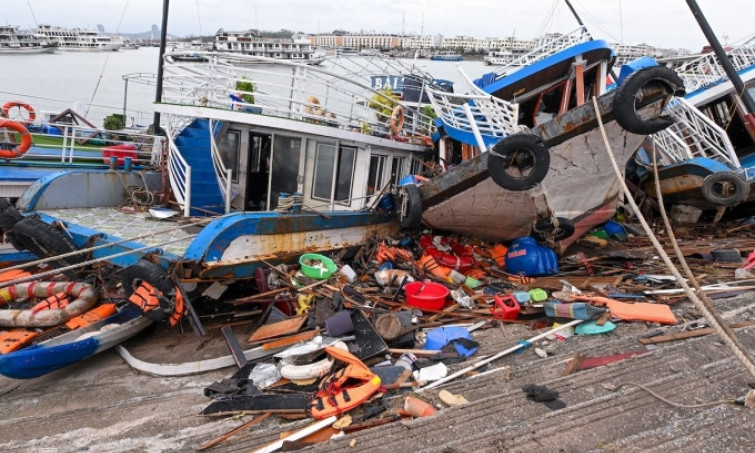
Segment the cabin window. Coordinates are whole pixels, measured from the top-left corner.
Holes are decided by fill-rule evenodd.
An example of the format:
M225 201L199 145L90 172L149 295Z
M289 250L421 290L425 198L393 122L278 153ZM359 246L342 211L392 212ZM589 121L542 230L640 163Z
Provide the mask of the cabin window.
M235 130L229 130L221 138L217 145L221 160L227 169L232 169L232 182L238 182L238 171L240 147L240 132Z
M350 147L343 147L337 148L335 144L318 143L315 158L314 181L312 192L312 198L329 201L350 203L354 169L356 158L356 148Z
M369 196L375 194L379 190L383 188L379 186L382 184L384 167L386 157L379 155L372 155L370 159L370 164L368 178L366 195Z

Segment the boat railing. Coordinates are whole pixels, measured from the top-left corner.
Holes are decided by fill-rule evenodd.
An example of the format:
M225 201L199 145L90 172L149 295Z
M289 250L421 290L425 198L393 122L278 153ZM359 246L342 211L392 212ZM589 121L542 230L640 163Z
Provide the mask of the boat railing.
M33 125L28 126L32 140L33 147L20 159L26 164L34 163L41 165L89 165L100 166L109 165L109 152L118 157L130 157L133 166L151 166L160 164L162 155L159 137L136 130L105 130L72 124L57 123L45 123L41 126ZM119 151L118 147L128 149Z
M515 70L535 63L575 45L583 43L593 39L585 26L581 26L576 29L545 42L540 46L529 52L498 68L493 72L498 76L509 74Z
M678 98L666 108L666 113L673 117L675 121L670 127L655 134L656 149L661 153L662 158L659 163L663 165L676 164L695 157L704 157L719 161L729 166L733 169L739 169L741 165L729 137L723 129L688 101L683 98Z
M232 181L232 170L227 168L223 161L215 139L215 133L210 133L211 149L211 154L214 168L218 181L222 196L224 201L225 213L230 213L231 209L232 191L231 187ZM209 124L210 131L215 131L214 123L212 119L210 119Z
M464 132L473 134L478 145L483 152L487 148L483 142L483 137L487 139L487 143L495 142L517 131L519 107L517 103L511 103L495 97L485 92L476 86L460 67L457 67L466 86L467 94L458 94L427 88L430 100L435 111L446 127L450 127Z
M168 142L168 163L167 161L169 179L174 195L178 204L182 207L184 216L190 216L191 200L191 168L181 154L174 140L182 128L179 123L185 121L185 118L173 116L172 114L165 126Z
M728 78L723 67L714 53L710 52L699 57L676 65L670 65L684 81L685 87L688 93L694 92L699 89L719 82ZM752 36L742 44L725 51L729 60L737 71L755 67L755 36Z
M320 66L311 66L296 62L243 55L206 52L198 54L209 60L205 63L172 61L167 59L164 69L162 102L225 109L297 120L318 125L344 129L401 140L429 136L433 133L432 119L423 113L421 106L409 104L372 88L368 77L357 77L353 74L339 73ZM397 135L390 131L391 110L397 105L402 105L405 112L403 126Z

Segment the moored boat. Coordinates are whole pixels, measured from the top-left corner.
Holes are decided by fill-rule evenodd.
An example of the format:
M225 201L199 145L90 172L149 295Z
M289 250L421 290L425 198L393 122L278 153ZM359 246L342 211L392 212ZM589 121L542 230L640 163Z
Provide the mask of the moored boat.
M55 51L56 45L48 42L43 38L38 35L29 32L21 31L18 27L7 25L0 25L0 55L11 54L32 54L51 53Z
M50 42L56 45L59 50L64 51L117 51L123 46L123 42L117 37L113 37L101 34L96 30L91 29L73 28L65 28L48 25L40 25L31 32L43 36Z

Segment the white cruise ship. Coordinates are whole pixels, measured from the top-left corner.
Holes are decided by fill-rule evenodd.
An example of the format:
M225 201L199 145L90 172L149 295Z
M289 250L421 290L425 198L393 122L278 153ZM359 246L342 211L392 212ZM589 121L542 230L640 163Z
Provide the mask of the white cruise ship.
M18 27L7 25L0 25L0 54L27 54L50 53L55 51L56 47L54 44L50 44L42 37L33 34L29 32L20 31Z
M40 25L33 33L45 36L48 41L57 44L58 50L73 51L117 51L123 46L123 42L117 37L112 37L104 35L95 30L78 28L66 28L56 27L49 25Z

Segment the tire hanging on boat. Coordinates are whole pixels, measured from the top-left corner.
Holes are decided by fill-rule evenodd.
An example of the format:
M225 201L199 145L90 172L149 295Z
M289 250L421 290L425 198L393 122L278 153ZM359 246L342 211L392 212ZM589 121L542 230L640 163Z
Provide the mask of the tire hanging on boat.
M11 232L22 246L22 249L28 250L38 257L43 258L53 257L74 252L78 249L70 238L53 226L36 217L24 217L14 225ZM55 268L65 267L77 264L84 260L84 256L80 254L70 256L54 260L48 263ZM63 273L72 278L76 278L77 274L74 270L70 270Z
M6 198L0 198L0 229L8 242L15 248L19 250L24 250L25 246L21 242L12 232L13 228L23 217L13 204Z
M574 224L571 220L563 217L548 217L539 219L535 223L531 235L537 240L543 242L551 237L557 241L562 240L567 238L574 234L575 229Z
M538 136L531 134L514 134L504 138L493 146L488 155L488 172L495 183L505 189L516 191L528 190L541 182L548 173L550 162L550 152Z
M91 285L85 283L69 282L31 282L13 285L0 289L0 304L8 303L15 300L32 297L43 298L53 298L57 299L68 298L73 300L68 303L49 304L51 308L42 308L39 303L33 308L23 310L19 309L0 309L0 326L7 327L50 327L58 325L84 313L96 304L99 295L96 289Z
M418 187L413 184L405 184L407 185L401 186L400 195L401 202L399 211L399 218L402 228L412 229L420 226L422 219L422 198Z
M746 180L740 175L732 171L724 171L711 174L705 178L701 187L701 191L704 198L708 201L718 206L734 206L744 201L748 196L750 191L750 187Z
M668 127L674 123L674 119L668 115L661 115L651 119L642 118L636 108L642 103L647 91L653 92L660 88L670 95L680 96L684 94L684 84L680 77L672 69L662 66L654 66L641 69L629 75L616 90L613 101L613 111L615 119L620 126L630 132L642 135L649 135L664 129Z

